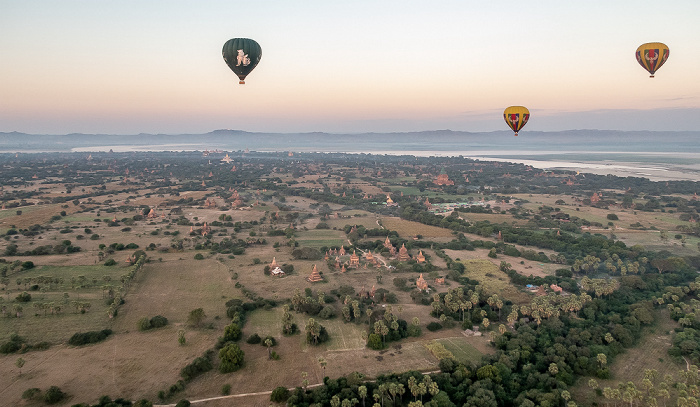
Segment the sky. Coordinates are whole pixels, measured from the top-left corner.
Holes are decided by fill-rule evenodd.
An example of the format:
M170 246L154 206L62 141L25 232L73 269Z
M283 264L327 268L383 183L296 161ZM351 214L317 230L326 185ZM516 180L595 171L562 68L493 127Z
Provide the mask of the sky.
M510 105L528 106L532 117L522 132L581 129L698 131L695 117L700 117L700 27L700 1L592 0L583 1L539 0L535 2L513 1L438 0L431 2L409 0L199 1L163 0L0 0L0 132L15 131L38 134L90 133L111 134L166 133L202 133L222 128L261 132L321 132L342 133L422 131L427 130L495 131L507 129L501 113ZM260 63L241 86L221 57L222 44L234 37L254 38L264 51ZM670 58L652 80L634 58L635 49L644 42L663 42L670 47Z

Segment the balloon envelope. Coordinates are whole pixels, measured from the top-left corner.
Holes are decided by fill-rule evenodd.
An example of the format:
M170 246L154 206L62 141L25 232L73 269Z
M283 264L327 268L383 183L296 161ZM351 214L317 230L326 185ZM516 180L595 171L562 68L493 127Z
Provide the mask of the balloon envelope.
M222 53L224 60L228 66L240 79L240 84L244 84L245 77L256 67L260 60L262 55L262 51L260 45L254 40L246 38L234 38L227 41L223 46Z
M513 131L515 136L518 136L518 133L523 126L528 122L530 115L529 110L522 106L511 106L506 108L504 112L504 118L506 122Z
M639 64L650 73L650 77L654 77L655 72L665 63L669 55L669 49L665 44L658 42L654 42L652 43L647 43L640 45L636 51L636 58Z

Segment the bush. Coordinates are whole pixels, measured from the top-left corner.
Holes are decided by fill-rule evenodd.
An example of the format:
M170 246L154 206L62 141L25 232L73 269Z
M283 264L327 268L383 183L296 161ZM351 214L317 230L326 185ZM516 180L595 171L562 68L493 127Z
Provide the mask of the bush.
M261 343L262 339L260 337L257 333L253 333L255 334L250 335L246 341L249 344L257 344Z
M103 264L106 266L113 266L117 264L117 263L114 259L110 258Z
M31 301L31 296L30 294L26 292L22 292L21 294L17 295L18 296L14 299L18 302L27 302Z
M219 369L221 373L229 373L237 370L243 366L244 360L244 353L237 344L231 343L223 347L219 352L220 364Z
M225 327L223 339L223 343L231 341L237 341L241 339L242 333L241 329L237 323L231 323Z
M194 259L197 260L203 260L204 258L203 254L201 253L197 253L196 255L195 253Z
M66 394L60 390L57 386L52 386L45 392L44 397L44 401L48 404L54 404L59 402L63 400L66 396Z
M191 363L187 365L180 371L180 375L185 381L189 381L201 374L209 371L213 369L213 366L210 360L210 355L212 355L214 351L208 351L202 356L197 358Z
M146 317L142 317L144 318L140 318L137 322L137 326L139 331L145 331L151 329L151 325L149 319Z
M41 390L38 388L30 388L26 390L25 390L22 395L22 399L29 400L37 400L40 398L41 394Z
M175 406L176 407L188 407L192 404L188 401L189 400L183 399L179 401L178 402Z
M436 322L432 322L427 325L427 329L430 331L436 331L442 329L442 325L440 323Z
M380 335L375 333L369 334L367 346L371 349L375 350L379 350L383 348L383 344L382 339Z
M8 354L16 352L26 345L25 340L21 337L16 334L12 334L9 341L5 343L0 346L0 353L4 354Z
M112 334L112 329L106 329L101 331L93 331L82 333L77 333L72 336L69 340L69 344L75 346L79 346L87 344L96 343L101 341L105 339Z
M221 394L225 396L225 395L229 395L231 391L231 385L229 384L225 384L222 386L221 393Z
M168 322L167 318L160 315L154 316L156 317L151 318L149 322L150 322L151 328L159 328L167 325L169 323Z
M270 400L273 402L278 403L282 403L287 401L289 397L289 390L282 386L278 386L280 387L277 387L272 391Z
M610 213L612 214L607 214L607 220L612 220L610 221L615 220L619 220L618 216L615 214L614 214Z
M325 319L330 319L336 316L336 312L334 307L330 305L328 305L323 308L319 314L318 314L320 318Z

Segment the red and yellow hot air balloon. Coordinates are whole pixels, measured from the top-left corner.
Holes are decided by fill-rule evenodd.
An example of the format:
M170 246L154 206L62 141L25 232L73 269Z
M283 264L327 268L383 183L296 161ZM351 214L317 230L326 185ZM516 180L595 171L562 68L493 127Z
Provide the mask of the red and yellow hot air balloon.
M666 61L669 55L669 49L665 44L658 42L654 42L652 43L647 43L640 45L636 51L636 58L639 64L650 73L650 77L653 78L655 73Z
M522 106L511 106L506 108L504 112L504 118L506 122L509 126L514 132L514 136L518 136L518 133L523 126L528 122L530 115L529 110Z

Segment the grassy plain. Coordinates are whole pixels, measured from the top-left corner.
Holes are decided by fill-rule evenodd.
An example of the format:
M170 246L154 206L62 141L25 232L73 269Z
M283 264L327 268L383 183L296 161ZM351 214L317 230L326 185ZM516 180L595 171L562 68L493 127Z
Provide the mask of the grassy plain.
M508 276L504 272L500 271L499 267L487 259L481 258L465 258L470 255L474 256L473 252L465 251L446 251L453 259L459 257L461 262L465 265L465 269L464 276L474 280L478 281L488 295L496 294L517 304L529 303L531 299L531 295L522 291L511 284Z

